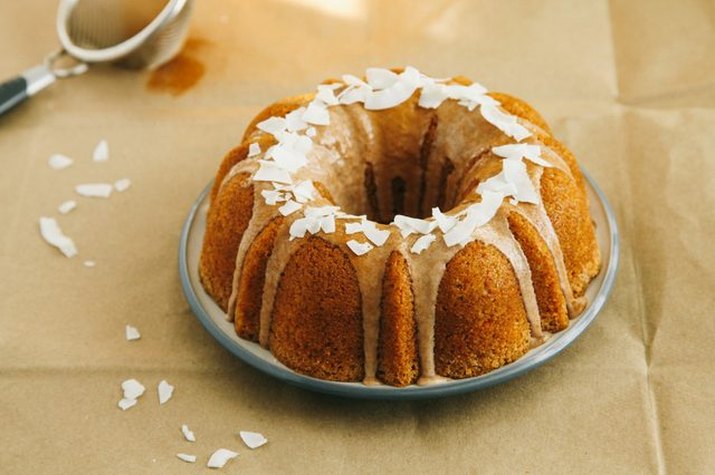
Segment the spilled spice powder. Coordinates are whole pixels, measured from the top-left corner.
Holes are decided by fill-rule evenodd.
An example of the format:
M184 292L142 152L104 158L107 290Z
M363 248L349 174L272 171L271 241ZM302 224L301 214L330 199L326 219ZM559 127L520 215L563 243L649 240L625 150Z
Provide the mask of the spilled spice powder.
M180 53L170 61L161 66L152 72L146 85L147 89L156 93L167 93L173 96L178 96L186 92L197 84L205 74L205 67L198 54L203 49L211 43L203 38L192 37L187 39L186 43Z

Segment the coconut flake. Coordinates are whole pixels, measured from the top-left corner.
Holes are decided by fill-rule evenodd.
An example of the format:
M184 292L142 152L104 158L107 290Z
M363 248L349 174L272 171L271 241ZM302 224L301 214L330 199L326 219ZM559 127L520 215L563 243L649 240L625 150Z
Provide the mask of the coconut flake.
M503 161L503 173L507 182L514 184L517 191L514 197L518 202L539 203L539 197L527 172L526 164L522 161L508 160Z
M241 438L246 445L251 449L255 449L264 445L269 441L260 433L245 431L240 431L239 433Z
M319 217L324 217L328 216L333 215L340 209L336 206L325 205L327 206L316 207L310 206L306 207L305 214L306 217L310 217L314 218Z
M316 190L311 180L305 180L293 186L290 190L293 194L296 201L300 203L305 203L314 199L314 194Z
M519 160L525 158L534 163L543 167L552 167L552 165L541 157L541 147L538 145L533 145L520 143L518 144L510 144L491 148L492 152L498 156L511 160Z
M108 144L106 140L101 140L96 146L93 152L93 161L98 162L103 162L109 160L109 151Z
M96 262L91 260L87 260L83 262L83 264L85 267L92 268L96 266Z
M457 218L442 213L438 207L434 207L436 208L432 208L432 215L440 230L444 233L448 232L457 222Z
M365 254L373 249L373 247L369 242L362 243L355 240L350 240L346 243L350 250L354 253L359 256Z
M137 328L130 325L126 325L125 328L125 336L127 341L132 341L137 340L141 338L141 336Z
M292 177L288 171L277 166L274 162L263 160L259 160L259 168L254 174L252 179L255 181L265 181L292 184Z
M54 218L41 217L39 221L41 235L47 243L58 248L66 257L70 258L76 255L78 251L72 239L64 235L57 222Z
M122 398L118 403L118 407L124 411L132 407L137 404L137 399L127 398Z
M188 425L184 424L181 427L181 429L182 433L185 439L190 442L194 442L196 441L195 437L194 432L189 429Z
M287 130L291 132L295 132L303 130L307 128L308 124L302 119L302 115L305 113L306 109L305 107L301 107L292 111L285 116Z
M262 190L261 193L267 205L275 205L279 202L285 202L287 199L282 191L277 190Z
M306 136L311 137L311 138L315 136L317 132L315 128L316 127L310 127L305 131Z
M159 400L160 405L165 404L172 396L175 388L165 380L162 380L158 385L157 389Z
M364 81L357 77L353 75L349 74L343 74L342 77L343 82L349 86L367 86L367 85Z
M111 195L113 188L112 184L105 183L94 183L92 184L81 184L76 186L75 189L76 193L82 196L89 197L96 197L107 198Z
M400 230L403 238L408 236L414 232L421 234L428 234L437 227L436 221L429 221L402 215L395 215L393 222Z
M67 214L71 211L75 209L77 205L76 201L72 200L68 200L59 205L58 210L61 214Z
M207 467L212 468L220 468L224 467L227 462L232 459L238 456L237 453L230 450L224 448L220 448L213 453L208 460Z
M334 92L337 87L340 87L340 84L334 84L330 85L318 85L317 90L316 98L328 106L331 106L339 104L338 100Z
M365 102L370 94L372 94L372 89L368 85L363 83L363 85L357 86L352 86L345 88L338 96L339 103L344 105L348 105L359 102Z
M198 460L196 455L181 453L177 453L176 456L181 460L188 463L194 463Z
M368 221L363 228L363 233L371 242L377 246L382 246L386 242L390 235L390 231L386 229L382 230L378 229L374 223Z
M123 178L118 180L114 182L114 189L119 192L123 192L127 190L131 185L131 180L127 178Z
M350 223L345 223L345 233L349 235L350 234L359 233L357 232L362 232L363 228L363 226L362 222L348 222Z
M355 222L345 223L345 234L353 234L361 231L374 245L381 246L386 242L390 235L390 231L386 229L383 230L379 229L375 223L364 218L362 218L360 222Z
M121 385L123 392L123 397L126 399L136 399L144 394L145 388L140 382L135 379L130 379L124 381Z
M509 136L518 141L520 141L532 135L530 131L520 124L515 116L507 114L501 110L497 105L483 105L480 109L482 116L490 123Z
M436 236L432 234L428 234L422 236L416 240L410 250L413 254L421 254L425 250L436 240Z
M68 167L72 165L74 160L71 158L61 154L52 154L48 160L48 164L52 169L56 170L60 170Z
M327 234L331 234L335 232L336 228L335 219L334 215L324 217L320 218L320 228L323 232Z
M423 87L419 98L418 105L423 108L429 108L433 109L439 107L449 96L446 85L442 84L428 84Z
M283 133L278 143L270 147L266 152L266 159L272 159L277 167L290 172L295 172L307 163L307 154L312 147L312 142L308 137L298 135L294 133Z
M287 126L287 122L285 118L277 117L271 117L257 124L256 127L260 130L269 134L277 137L280 133L286 130Z
M313 125L327 125L330 123L329 114L325 104L321 101L314 100L308 104L308 107L301 117L303 121Z
M405 73L400 75L399 80L389 87L372 93L367 95L364 104L365 110L382 110L392 108L408 100L417 89L417 84L411 82L403 78Z
M399 80L400 76L396 73L388 69L382 68L367 68L366 73L366 79L368 84L374 89L383 89L388 88L395 84Z
M482 196L482 201L471 205L467 210L465 218L457 223L443 238L446 245L450 247L457 244L464 245L470 241L472 234L476 228L482 226L490 221L496 214L505 196L501 193L486 191Z
M259 155L261 152L261 148L259 144L257 143L251 143L249 146L247 157L253 157Z
M294 200L288 200L285 204L279 207L279 212L284 216L288 216L298 210L301 209L302 205Z
M312 220L309 218L299 218L294 221L291 225L289 229L290 240L297 238L303 238L308 230L309 225Z

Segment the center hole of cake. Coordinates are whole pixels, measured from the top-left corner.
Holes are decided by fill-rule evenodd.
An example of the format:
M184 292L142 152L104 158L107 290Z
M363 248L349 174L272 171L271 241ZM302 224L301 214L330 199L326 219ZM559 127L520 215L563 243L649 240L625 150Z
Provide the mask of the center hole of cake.
M438 207L443 211L452 207L454 197L450 178L454 169L452 161L445 157L436 162L416 158L401 162L392 162L389 166L367 162L365 167L364 186L366 198L366 209L351 211L357 214L366 214L370 220L385 224L391 223L396 215L405 215L416 218L426 218L432 216L432 207Z

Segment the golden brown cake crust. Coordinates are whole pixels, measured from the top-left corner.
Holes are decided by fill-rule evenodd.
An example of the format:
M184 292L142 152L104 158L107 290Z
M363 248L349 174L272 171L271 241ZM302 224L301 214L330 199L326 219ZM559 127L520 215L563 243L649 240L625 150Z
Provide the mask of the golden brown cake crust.
M260 314L267 261L273 250L277 234L285 219L280 216L271 221L257 236L251 244L244 259L243 265L241 270L237 293L234 320L237 334L243 338L254 341L258 341L260 318Z
M475 240L468 244L451 259L439 287L436 305L435 336L435 364L437 374L453 378L462 378L476 376L500 367L519 358L529 349L530 330L517 281L509 261L494 247Z
M565 329L569 323L569 318L565 297L560 286L560 281L552 254L542 238L526 218L516 212L511 212L507 218L511 230L525 255L530 267L541 320L541 328L546 331L555 332Z
M228 301L232 291L232 284L236 261L236 254L243 235L252 216L254 193L249 174L241 173L233 177L220 191L209 209L204 240L201 255L199 272L202 283L207 292L225 312L228 308Z
M417 330L414 313L412 282L407 261L398 251L393 251L387 259L382 288L381 315L378 355L378 377L387 384L398 386L405 386L416 382L419 375L419 362L417 344Z
M345 251L320 238L310 236L290 258L281 276L272 312L269 348L279 361L300 372L322 379L341 381L360 381L364 376L363 332L361 314L361 295L355 271Z
M587 285L600 270L600 256L586 198L579 190L575 182L563 172L554 168L548 168L543 171L541 193L544 206L559 239L569 280L575 296L580 297L584 295Z

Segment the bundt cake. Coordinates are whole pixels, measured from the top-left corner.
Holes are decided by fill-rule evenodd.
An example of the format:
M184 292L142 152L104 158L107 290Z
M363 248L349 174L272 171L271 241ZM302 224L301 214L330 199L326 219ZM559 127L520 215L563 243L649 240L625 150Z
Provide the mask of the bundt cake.
M247 128L241 145L229 152L221 163L211 193L199 272L205 290L234 322L239 337L258 342L289 368L316 378L401 386L482 375L519 358L554 332L562 331L585 306L585 290L600 268L600 257L581 172L571 152L553 137L545 120L528 103L503 93L492 93L465 78L433 79L410 67L397 70L370 68L362 79L348 74L319 85L316 92L282 100L261 111Z

